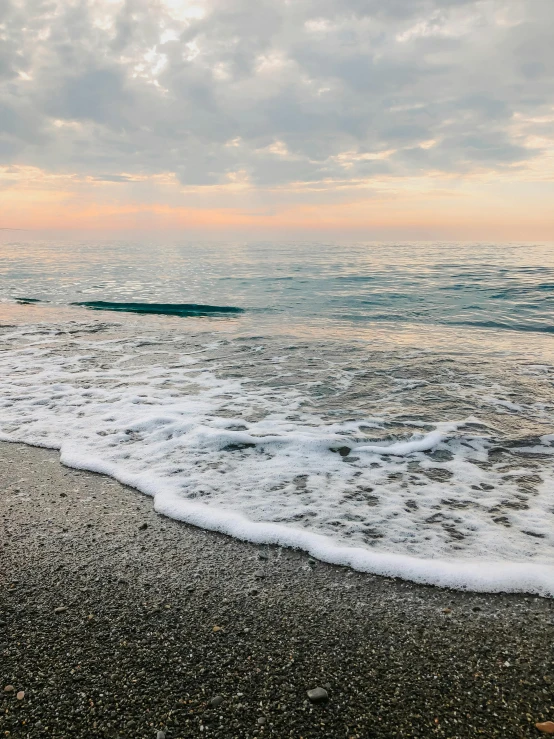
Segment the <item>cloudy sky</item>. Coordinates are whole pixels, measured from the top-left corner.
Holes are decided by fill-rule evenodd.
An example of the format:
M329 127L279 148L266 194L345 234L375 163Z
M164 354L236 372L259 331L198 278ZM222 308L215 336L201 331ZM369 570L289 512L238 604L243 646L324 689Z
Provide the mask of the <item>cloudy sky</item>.
M69 0L0 0L0 226L37 229L184 230L243 234L350 234L367 238L554 239L554 0Z

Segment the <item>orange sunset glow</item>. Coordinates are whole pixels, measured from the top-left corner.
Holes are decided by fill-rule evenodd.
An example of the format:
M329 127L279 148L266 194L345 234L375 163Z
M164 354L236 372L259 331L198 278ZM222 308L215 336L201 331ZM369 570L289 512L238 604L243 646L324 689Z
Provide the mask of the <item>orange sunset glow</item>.
M12 50L0 104L0 228L30 231L185 231L260 235L326 233L384 238L547 239L553 236L554 162L554 109L551 96L552 56L548 30L553 7L550 3L498 2L420 2L401 13L332 5L327 10L278 2L246 19L218 0L147 3L134 11L118 0L90 0L79 9L80 39L72 36L73 15L69 4L58 2L23 25L20 5L5 14L3 29Z
M441 238L549 240L554 232L554 212L551 206L554 195L554 186L539 180L512 182L508 177L494 178L486 175L463 180L438 175L401 181L392 179L375 181L351 182L292 183L286 187L260 190L246 183L197 188L184 188L170 175L137 179L132 183L101 183L75 177L50 177L34 172L16 180L3 196L4 220L12 228L33 231L53 230L130 231L145 229L152 232L188 230L217 234L230 230L248 234L289 233L308 234L326 229L336 235L352 233L394 237L415 235Z

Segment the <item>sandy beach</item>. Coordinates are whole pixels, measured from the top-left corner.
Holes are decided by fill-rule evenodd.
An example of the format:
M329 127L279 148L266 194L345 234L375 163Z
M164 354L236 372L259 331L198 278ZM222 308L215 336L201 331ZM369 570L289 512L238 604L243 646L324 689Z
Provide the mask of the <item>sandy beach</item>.
M535 722L554 718L553 601L524 595L487 595L448 591L354 572L314 561L301 552L271 547L258 547L185 525L155 514L151 499L108 478L62 467L55 452L2 442L0 446L0 553L1 735L8 737L268 737L446 737L538 737ZM306 692L319 686L328 692L328 700L312 704Z

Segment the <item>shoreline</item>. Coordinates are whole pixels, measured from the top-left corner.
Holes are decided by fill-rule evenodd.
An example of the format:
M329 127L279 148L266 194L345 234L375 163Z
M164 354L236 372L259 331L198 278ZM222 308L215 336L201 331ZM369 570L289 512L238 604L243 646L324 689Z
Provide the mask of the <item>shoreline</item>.
M0 442L0 572L5 573L0 588L1 698L0 727L5 737L148 737L164 730L168 739L191 737L444 737L537 737L536 722L554 718L554 664L550 653L554 629L554 601L535 596L459 592L363 573L313 560L307 553L274 546L250 544L175 521L154 512L151 499L104 476L63 467L56 451ZM330 700L320 705L309 703L306 690L326 685ZM209 704L218 695L224 699L216 708Z
M323 534L304 529L295 529L281 524L247 519L240 513L224 510L220 513L213 505L185 501L171 492L154 493L155 486L147 485L145 489L140 476L122 472L98 459L83 463L81 456L50 447L11 441L0 432L0 442L20 444L33 448L54 450L63 466L85 473L106 476L114 482L151 499L154 512L190 526L229 537L254 546L272 546L300 551L322 563L348 568L361 573L405 581L418 585L427 585L443 589L485 594L500 593L554 598L554 569L551 565L529 562L473 561L421 558L413 555L374 551L357 546L344 545Z

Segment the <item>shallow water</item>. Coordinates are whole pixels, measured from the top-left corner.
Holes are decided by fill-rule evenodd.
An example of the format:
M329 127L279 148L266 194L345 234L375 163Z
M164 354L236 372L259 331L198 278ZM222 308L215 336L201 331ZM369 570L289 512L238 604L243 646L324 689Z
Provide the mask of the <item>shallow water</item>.
M0 432L4 438L60 448L66 464L106 472L154 496L157 509L167 514L255 541L273 541L304 548L323 559L410 579L479 590L525 590L554 595L554 313L554 257L550 246L311 244L145 245L121 244L11 244L0 248L4 323L12 324L1 329L0 384ZM67 306L88 302L107 311ZM186 306L180 314L167 306ZM150 308L159 315L139 315Z

